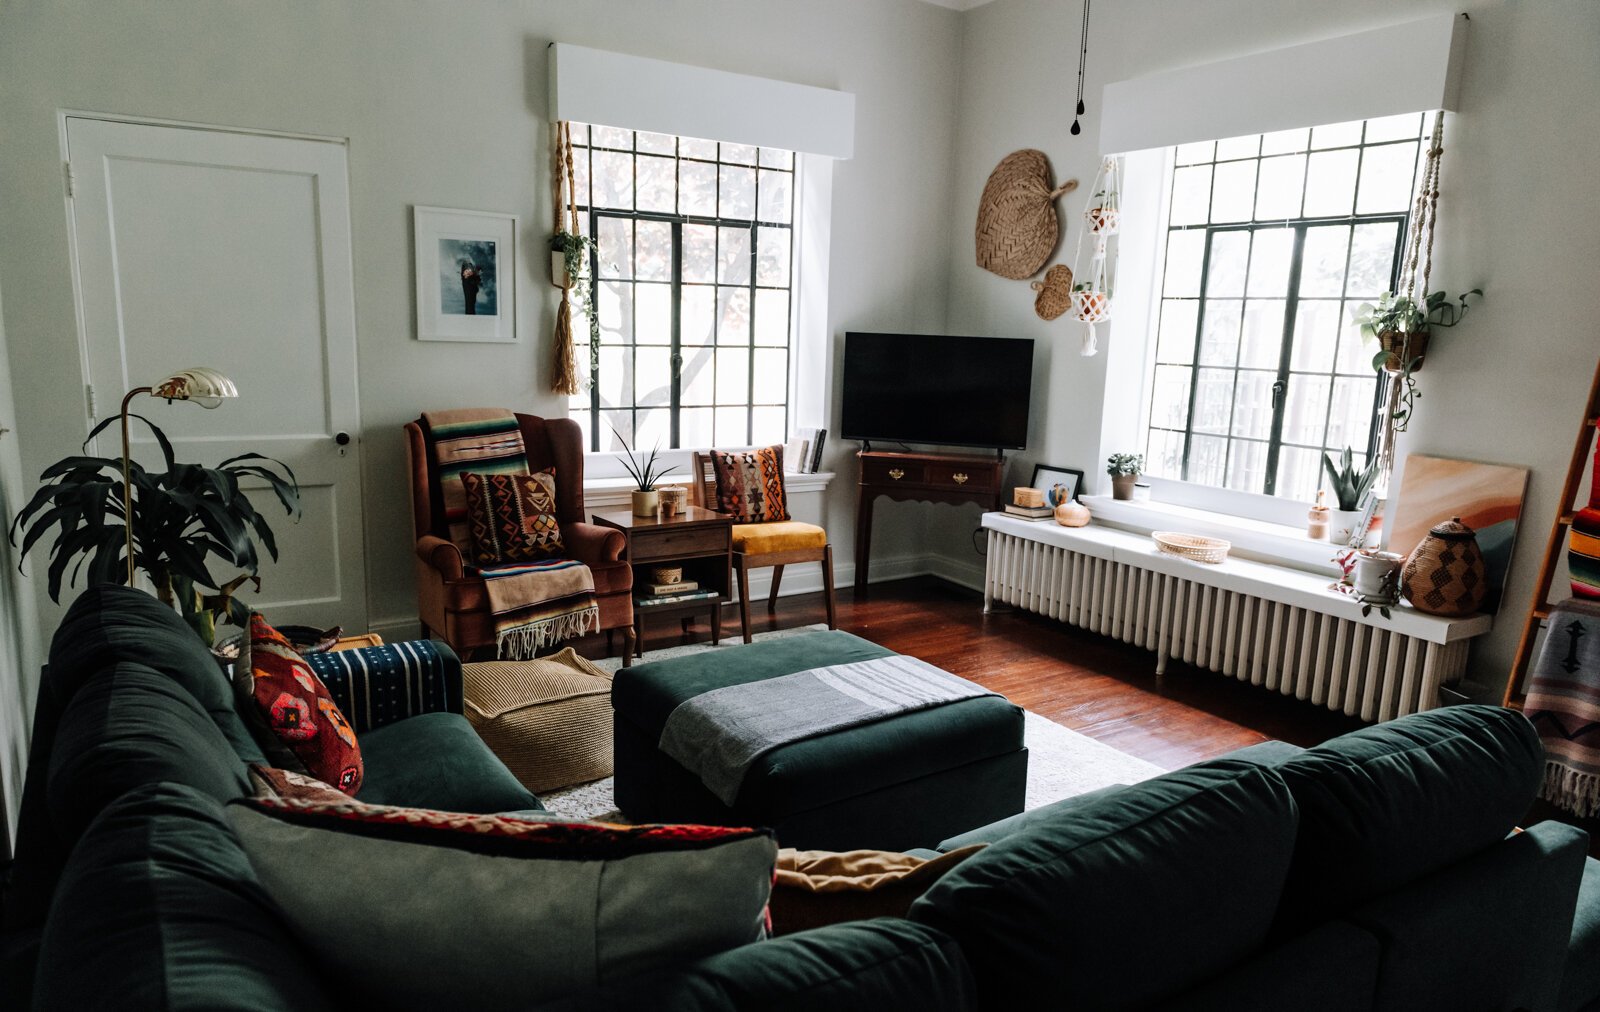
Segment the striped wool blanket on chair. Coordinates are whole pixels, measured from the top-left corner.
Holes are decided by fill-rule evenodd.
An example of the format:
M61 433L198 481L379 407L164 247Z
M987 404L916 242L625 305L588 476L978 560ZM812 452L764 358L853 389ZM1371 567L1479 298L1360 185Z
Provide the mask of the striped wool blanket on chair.
M1584 818L1600 814L1600 601L1568 600L1552 609L1546 636L1530 682L1523 712L1539 731L1546 753L1546 775L1539 796Z
M591 571L582 562L561 559L477 568L476 572L485 580L486 593L496 632L498 658L516 660L533 658L540 648L599 629L599 613ZM521 430L513 413L500 409L462 409L423 414L424 426L429 434L450 538L469 561L477 558L470 530L466 492L460 476L466 472L485 474L529 473Z
M1568 559L1573 596L1585 599L1600 600L1600 441L1597 441L1593 473L1593 484L1589 506L1576 512L1570 531Z

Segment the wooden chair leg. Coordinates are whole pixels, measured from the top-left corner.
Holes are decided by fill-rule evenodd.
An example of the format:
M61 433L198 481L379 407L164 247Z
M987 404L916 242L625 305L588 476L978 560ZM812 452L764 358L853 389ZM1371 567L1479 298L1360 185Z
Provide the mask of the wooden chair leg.
M767 607L769 614L775 613L776 605L779 595L779 589L783 572L785 567L781 565L773 566L773 571Z
M739 590L739 598L741 626L743 642L747 644L753 641L750 626L750 617L748 572L743 561L739 561L735 563Z
M825 546L822 563L825 594L825 601L828 629L837 629L835 598L833 560L831 546Z
M605 633L606 639L606 647L607 657L615 653L614 633L615 629L607 629Z
M634 626L622 627L623 638L622 667L631 667L631 662L635 655L637 637Z

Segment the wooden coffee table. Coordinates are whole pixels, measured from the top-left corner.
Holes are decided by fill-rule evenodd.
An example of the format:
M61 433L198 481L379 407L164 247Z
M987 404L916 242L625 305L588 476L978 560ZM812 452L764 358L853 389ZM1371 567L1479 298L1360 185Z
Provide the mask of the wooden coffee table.
M721 608L731 595L731 517L688 504L683 512L670 517L639 517L626 510L593 513L593 524L619 530L627 540L623 558L632 566L635 592L634 621L638 631L636 656L643 657L643 620L650 616L680 616L687 635L694 614L708 614L713 644L720 643ZM694 580L703 589L716 591L715 595L679 602L639 605L642 589L656 582L650 574L653 567L670 564L683 567L683 580Z

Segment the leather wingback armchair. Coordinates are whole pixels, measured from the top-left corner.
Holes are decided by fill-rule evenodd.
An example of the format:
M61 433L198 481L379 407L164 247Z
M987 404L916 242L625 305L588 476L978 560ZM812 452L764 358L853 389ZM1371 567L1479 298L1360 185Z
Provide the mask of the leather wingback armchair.
M421 419L405 424L414 526L419 619L425 635L438 635L465 659L475 650L495 646L495 635L483 580L472 572L469 562L449 537L439 482L433 467L433 452ZM602 632L622 631L624 665L632 657L634 640L631 567L623 560L625 540L621 532L588 524L584 508L582 434L577 423L569 419L547 419L518 413L518 418L531 471L555 467L557 518L568 556L589 565L594 577Z

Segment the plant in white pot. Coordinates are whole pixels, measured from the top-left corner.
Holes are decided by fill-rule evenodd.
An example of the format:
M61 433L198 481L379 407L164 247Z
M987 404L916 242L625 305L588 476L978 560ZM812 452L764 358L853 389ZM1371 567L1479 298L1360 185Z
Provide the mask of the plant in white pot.
M1117 453L1110 456L1107 461L1107 473L1112 479L1113 498L1119 500L1129 500L1133 498L1134 487L1141 472L1144 463L1143 456L1139 454Z
M1330 455L1325 453L1323 463L1337 507L1329 511L1329 541L1337 545L1350 545L1361 516L1361 505L1377 475L1379 461L1375 455L1362 470L1356 470L1352 448L1347 447L1343 450L1337 467Z
M642 460L638 459L624 437L613 426L612 430L627 455L621 462L637 486L631 493L633 515L643 517L656 516L660 507L660 494L656 487L661 478L675 470L677 466L657 468L659 445Z

